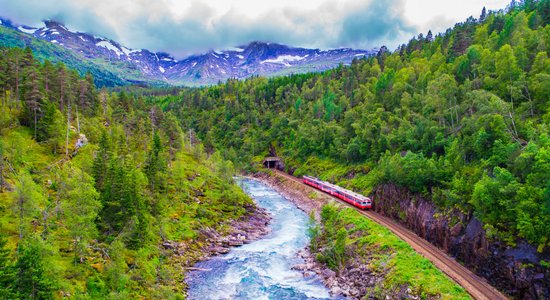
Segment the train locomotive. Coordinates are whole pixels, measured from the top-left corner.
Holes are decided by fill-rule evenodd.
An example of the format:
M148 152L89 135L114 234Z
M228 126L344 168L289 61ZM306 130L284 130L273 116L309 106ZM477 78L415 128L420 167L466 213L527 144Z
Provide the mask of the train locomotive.
M361 209L371 209L373 203L371 199L369 198L338 186L311 176L302 176L303 183L313 187L322 191L338 198L352 205Z

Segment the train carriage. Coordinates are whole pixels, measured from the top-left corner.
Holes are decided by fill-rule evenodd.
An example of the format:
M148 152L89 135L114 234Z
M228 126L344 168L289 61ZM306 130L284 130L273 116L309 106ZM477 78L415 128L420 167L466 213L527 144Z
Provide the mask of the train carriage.
M311 176L303 176L303 183L318 189L324 192L336 197L357 207L363 209L368 209L372 208L372 200L369 198L338 186Z

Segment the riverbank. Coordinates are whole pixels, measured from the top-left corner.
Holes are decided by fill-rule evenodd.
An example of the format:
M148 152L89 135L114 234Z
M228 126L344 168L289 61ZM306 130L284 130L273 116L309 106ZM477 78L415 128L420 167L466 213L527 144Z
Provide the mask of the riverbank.
M292 268L303 272L303 276L308 277L317 274L322 280L325 286L329 289L332 296L341 295L351 299L358 299L365 295L366 286L375 286L383 280L383 276L374 274L363 265L351 265L336 272L332 270L325 264L321 263L317 260L315 255L308 246L296 254L306 262ZM301 184L283 177L266 173L256 173L252 177L270 186L302 210L308 214L313 214L317 222L321 221L320 214L323 206L334 201L330 196L310 189ZM395 295L400 297L405 295Z
M313 213L317 221L319 221L321 208L326 204L334 201L331 197L323 193L312 190L296 182L283 177L261 172L253 174L251 177L264 183L270 186L288 200L294 204L300 209L306 213L309 214Z
M245 178L240 181L243 188L255 201L258 206L266 209L272 217L269 226L271 233L252 243L231 249L229 253L211 258L194 266L198 270L189 272L187 279L189 299L205 300L210 299L331 299L329 291L317 276L303 277L301 271L293 269L295 265L305 263L302 259L296 256L297 252L307 246L309 242L309 238L307 234L308 223L308 215L298 208L270 186L252 178Z
M255 205L245 206L246 214L236 220L232 220L219 226L222 230L217 230L210 228L204 228L199 231L199 238L195 240L175 242L176 241L165 241L161 244L164 255L171 261L171 265L175 267L171 272L180 275L178 281L182 283L183 287L181 292L186 295L187 287L185 277L188 271L197 270L193 266L197 263L208 259L214 256L227 253L234 247L253 242L268 234L270 231L268 226L271 220L270 214L264 209Z
M430 299L446 298L459 299L470 298L466 292L438 270L428 261L415 252L409 245L399 239L387 229L360 215L352 209L342 209L332 206L322 210L324 204L336 202L329 196L306 187L299 183L276 174L260 173L253 176L271 186L304 211L316 216L318 226L313 237L316 250L308 247L296 254L305 260L304 264L293 266L297 270L301 270L304 276L319 275L326 287L330 289L332 295L342 295L350 299L370 298L411 299L423 298Z

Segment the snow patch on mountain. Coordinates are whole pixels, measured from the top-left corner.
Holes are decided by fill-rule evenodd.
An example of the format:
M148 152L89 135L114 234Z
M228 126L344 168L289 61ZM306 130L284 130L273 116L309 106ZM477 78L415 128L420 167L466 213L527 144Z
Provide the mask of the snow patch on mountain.
M121 47L122 52L127 56L129 56L133 53L137 53L142 51L140 50L135 50L124 47Z
M28 28L21 26L20 26L16 28L22 32L29 34L33 34L39 29L35 28Z
M287 62L299 61L304 59L308 56L301 56L285 55L281 55L273 59L269 59L261 61L260 64L271 63L284 64L285 66L289 66L291 65Z
M225 51L240 52L244 52L245 50L244 48L236 47L232 47L234 48L230 48Z
M112 51L116 53L118 56L122 55L122 52L114 45L108 41L101 41L97 43L96 42L96 46L102 47Z
M36 38L64 47L76 53L84 60L88 59L112 63L116 61L124 62L113 74L131 83L142 82L166 82L172 84L201 85L212 84L232 78L242 79L251 76L266 76L281 75L308 72L317 72L336 67L341 64L350 64L354 59L376 54L376 50L356 50L343 48L331 50L296 48L280 44L255 41L248 44L222 50L211 50L205 53L178 60L167 53L160 52L156 53L145 49L135 50L126 47L106 38L86 33L71 31L61 24L50 20L44 22L45 27L37 29L31 26L15 25L6 20L1 20L0 25L31 35Z

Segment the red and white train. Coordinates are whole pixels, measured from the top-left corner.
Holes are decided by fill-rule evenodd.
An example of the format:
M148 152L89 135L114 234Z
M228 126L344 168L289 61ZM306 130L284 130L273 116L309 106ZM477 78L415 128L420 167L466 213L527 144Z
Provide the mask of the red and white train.
M359 208L364 209L368 209L372 208L372 200L368 197L355 193L351 191L314 177L308 176L303 176L303 183L316 188L349 203Z

